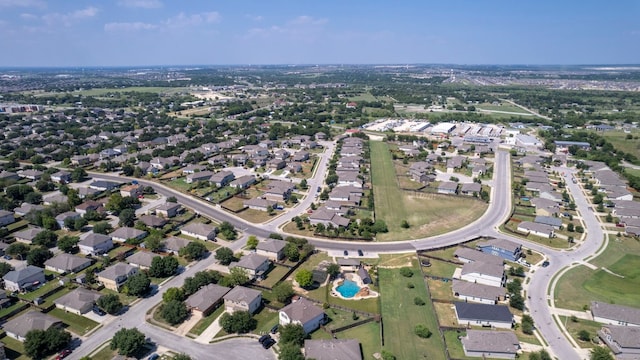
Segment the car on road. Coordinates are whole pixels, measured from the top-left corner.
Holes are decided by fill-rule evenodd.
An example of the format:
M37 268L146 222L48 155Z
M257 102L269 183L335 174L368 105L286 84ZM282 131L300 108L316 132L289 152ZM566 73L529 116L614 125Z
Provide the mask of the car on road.
M277 332L279 328L279 324L274 325L270 330L270 333L273 334L277 333Z
M343 253L344 256L348 256L349 254L348 250L344 250Z
M266 334L262 335L259 339L259 343L262 344L269 339L272 339L270 335L269 334Z
M69 355L71 354L71 350L67 349L64 349L57 355L55 359L58 360L64 359L65 358Z
M262 346L264 349L268 349L276 343L276 340L269 338L264 343L263 341Z
M361 249L359 249L357 250L358 256L362 256L360 257L364 256L363 250Z
M548 261L544 261L541 266L544 267L548 267L550 264L550 262Z

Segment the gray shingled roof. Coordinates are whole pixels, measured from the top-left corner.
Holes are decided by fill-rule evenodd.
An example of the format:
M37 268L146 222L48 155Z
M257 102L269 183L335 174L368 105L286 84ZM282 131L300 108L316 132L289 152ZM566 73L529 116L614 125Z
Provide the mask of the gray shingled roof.
M477 321L475 320L489 321L510 322L513 320L513 316L510 312L508 306L460 302L454 302L454 304L458 318L462 321Z
M5 331L15 334L20 337L24 338L29 331L38 329L39 330L45 330L54 325L62 322L56 318L38 311L30 311L14 318L3 325Z
M237 286L233 288L227 293L223 297L224 299L236 302L243 302L250 303L257 297L263 295L260 291L253 289L248 288L241 286Z
M153 260L153 258L161 256L162 255L157 254L147 251L139 251L127 257L126 260L128 263L146 267L150 267Z
M235 262L235 267L239 267L252 270L255 270L262 265L265 261L269 261L269 258L255 253L251 253L244 255L236 264Z
M36 236L37 235L43 231L44 231L44 229L37 227L32 227L27 229L14 233L14 237L17 238L23 239L28 241L32 241Z
M90 232L84 239L80 240L78 244L92 247L111 241L111 236Z
M362 360L362 356L359 341L355 339L348 339L310 340L308 339L304 341L305 358L312 358L316 360Z
M287 242L282 240L274 239L266 239L265 241L261 241L257 246L256 249L259 250L276 253L282 250L286 246Z
M640 309L626 306L610 304L596 301L592 301L590 309L594 317L599 317L625 322L632 324L640 325Z
M43 269L32 265L29 265L24 268L10 271L2 277L5 281L9 281L15 283L21 283L25 279L37 273L43 273L44 271Z
M485 299L491 299L495 300L499 297L504 297L506 293L505 288L470 282L457 279L453 279L453 283L452 288L454 294L458 294L461 296L468 296Z
M504 261L501 257L494 255L489 254L476 250L469 248L463 247L459 247L454 254L456 257L466 259L473 262L477 261L487 263L493 263L503 265Z
M110 234L112 238L118 238L125 239L136 238L139 236L146 236L147 232L145 231L130 227L122 227L118 228Z
M222 299L224 295L228 293L232 288L222 286L215 284L210 284L201 288L195 293L190 296L185 302L188 307L197 309L201 311L204 311L211 307L214 304Z
M128 274L131 270L136 268L126 263L117 263L105 269L97 274L99 276L107 279L114 280L119 276Z
M99 292L79 287L65 295L55 300L54 299L54 303L73 309L80 310L88 304L92 305L103 295Z
M468 330L467 331L467 336L461 339L463 346L467 351L491 353L507 353L514 354L520 349L519 341L514 332L510 331L469 330Z
M77 256L66 253L60 253L54 257L49 259L43 265L57 269L61 269L66 271L70 271L84 265L91 265L91 260L84 257Z
M619 348L640 348L640 327L634 326L628 326L606 325L597 333L611 348L611 344L619 349L614 350L614 354L623 349Z
M291 321L297 321L304 324L320 315L324 313L323 309L312 302L304 298L300 298L299 300L292 303L282 308L280 311L285 313Z
M504 273L504 267L502 264L492 263L487 263L477 261L470 263L465 263L462 269L461 275L465 275L463 274L477 273L496 277L501 278Z

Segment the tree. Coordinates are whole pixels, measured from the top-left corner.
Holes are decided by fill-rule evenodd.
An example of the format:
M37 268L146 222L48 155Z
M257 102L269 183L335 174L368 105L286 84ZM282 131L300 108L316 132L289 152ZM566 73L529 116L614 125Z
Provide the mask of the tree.
M396 356L389 352L390 351L384 350L383 350L381 354L383 360L396 360Z
M67 253L74 253L78 251L77 245L79 241L79 237L75 236L70 236L66 235L64 236L58 240L57 245L60 250Z
M331 263L327 268L327 272L330 276L331 279L337 278L336 277L339 273L340 275L341 269L339 265L335 263Z
M253 250L258 246L259 242L256 236L252 235L248 237L247 244L247 248Z
M405 277L412 277L413 275L413 271L411 268L407 267L402 267L400 270L400 274Z
M407 221L408 220L402 220L401 225L400 225L403 229L407 229L411 226L410 225Z
M591 340L591 336L588 330L583 329L579 331L577 335L578 335L578 339L582 341L589 341Z
M21 259L19 260L23 260L26 258L28 251L29 253L30 248L29 246L23 243L19 242L14 242L14 243L10 245L6 248L5 253L15 258L17 257Z
M280 283L274 286L272 290L273 294L275 295L278 302L285 303L289 298L295 294L295 293L291 284L292 283L286 282L280 282Z
M232 250L226 247L222 247L216 250L215 259L219 260L219 262L223 265L229 265L233 260L234 262L235 258Z
M281 342L279 346L278 360L305 360L305 358L301 351L300 346L290 343L283 343Z
M176 287L173 287L169 288L162 294L163 302L167 303L174 300L179 301L184 301L185 297L184 290L183 292L182 288Z
M524 277L525 275L525 271L523 267L521 266L517 266L519 267L511 267L510 270L510 274L513 276Z
M579 233L584 233L584 229L581 225L577 225L575 228L575 231Z
M278 330L280 337L280 343L289 343L297 345L299 347L303 345L306 337L306 333L302 325L298 324L291 323L283 326L280 326Z
M217 283L221 278L220 273L214 270L206 270L195 273L193 277L189 277L185 279L183 286L185 296L189 296L197 291L203 286L213 283Z
M155 252L159 251L162 247L163 246L162 242L162 238L161 235L151 234L145 239L144 244L144 248L145 248L150 251Z
M519 293L515 293L510 295L509 303L511 307L512 307L519 310L523 310L524 308L524 300L523 296Z
M88 221L99 221L104 219L104 218L103 214L100 213L95 210L90 209L86 211L86 213L82 217Z
M118 350L118 354L126 356L131 356L137 353L145 346L146 342L146 336L135 327L130 329L124 328L121 329L116 332L111 340L110 348L113 350Z
M9 272L14 270L13 266L5 262L0 262L0 277L1 277L5 275Z
M308 187L307 181L306 179L302 179L300 183L300 185L299 183L301 189L306 190Z
M426 326L422 324L417 324L414 329L414 333L421 338L430 338L432 334L432 333Z
M86 171L82 168L78 167L79 168L76 168L72 171L71 176L72 181L77 182L82 182L87 176L87 175Z
M590 355L590 360L614 360L614 358L611 354L608 348L601 346L596 346L591 350Z
M94 233L105 234L105 235L111 232L113 229L112 225L108 222L104 221L102 221L93 225L93 229L92 230Z
M157 256L152 259L151 266L149 270L149 275L153 277L160 278L167 277L173 275L177 270L179 265L178 261L175 257L171 256L161 257L162 256Z
M176 300L172 300L163 304L160 313L161 317L171 325L176 325L182 323L188 316L189 312L184 302Z
M257 322L251 315L248 311L236 311L231 314L225 313L221 316L219 322L221 327L228 333L246 333L256 328Z
M71 340L71 334L57 327L51 327L46 330L31 330L25 335L24 347L26 355L34 359L40 359L52 354L68 346Z
M285 245L284 250L284 255L286 256L289 261L296 262L300 259L300 254L297 245L293 243L289 242Z
M53 257L53 253L46 248L42 247L38 247L29 251L26 257L28 264L39 267L44 267L44 262L49 259Z
M230 270L229 276L224 277L222 281L224 286L234 287L240 285L246 284L250 280L247 274L243 268L235 267Z
M532 333L533 335L534 323L533 319L530 315L524 314L521 319L521 326L523 333L531 335Z
M52 247L56 246L56 243L58 239L58 237L56 233L50 230L43 230L35 236L32 242L34 245L38 245L49 248Z
M419 297L415 297L414 300L414 304L420 306L422 306L426 304L424 300L423 299Z
M575 227L573 223L569 223L567 226L567 231L569 232L573 232L575 231Z
M120 226L133 227L136 219L135 212L133 209L124 209L120 212L119 217L119 224Z
M186 246L179 250L179 255L185 258L190 261L200 259L207 251L206 247L202 244L197 242L192 241Z
M100 297L96 302L96 303L99 308L112 315L116 314L122 309L123 305L118 295L114 294L107 294Z
M171 196L167 198L166 201L167 202L177 203L178 202L175 196Z
M141 296L145 294L149 291L150 287L150 280L145 273L140 272L129 277L125 283L126 293L130 295L137 296Z
M303 288L307 288L313 284L313 276L311 271L307 269L300 269L295 276L295 279L299 286Z

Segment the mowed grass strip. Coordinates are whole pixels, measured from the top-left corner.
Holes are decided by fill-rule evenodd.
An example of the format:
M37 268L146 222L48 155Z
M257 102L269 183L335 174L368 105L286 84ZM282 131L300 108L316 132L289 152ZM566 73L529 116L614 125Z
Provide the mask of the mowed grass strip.
M411 278L403 277L400 273L400 269L379 268L379 278L381 286L381 305L384 333L384 347L399 359L445 359L444 343L438 331L438 325L433 307L430 303L425 283L420 277L420 271L415 261L412 267L414 274ZM417 324L425 325L433 334L429 339L423 339L414 334L414 330ZM414 297L419 297L428 303L423 306L414 305ZM407 282L413 282L415 287L410 290L407 286Z
M370 141L371 172L374 194L374 198L376 217L384 220L391 231L395 230L400 228L400 223L403 219L407 219L407 215L404 207L403 194L397 185L395 175L395 170L391 155L386 143L379 141Z
M611 236L607 248L601 255L590 262L600 268L593 270L584 266L578 266L565 273L559 281L555 290L556 306L562 308L581 310L592 301L598 301L636 307L640 307L640 269L638 265L640 261L640 242L634 239L624 238L619 240ZM606 268L609 272L602 268Z

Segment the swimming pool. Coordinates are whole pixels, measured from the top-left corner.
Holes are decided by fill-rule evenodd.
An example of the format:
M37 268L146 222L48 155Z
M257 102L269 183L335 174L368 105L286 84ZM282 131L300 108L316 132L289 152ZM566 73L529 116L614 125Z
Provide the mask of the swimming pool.
M345 298L352 298L359 292L360 288L357 284L357 283L351 280L345 279L342 284L337 287L336 288L336 292L337 291Z

